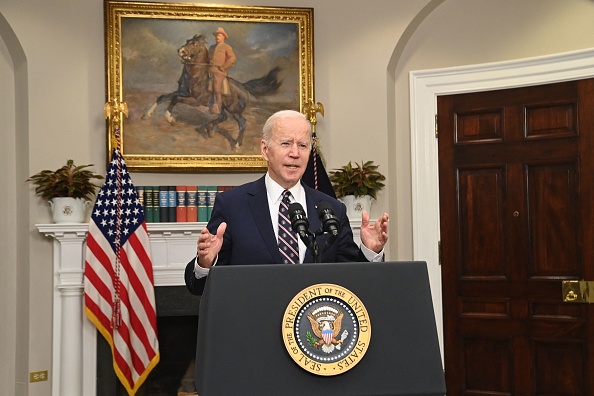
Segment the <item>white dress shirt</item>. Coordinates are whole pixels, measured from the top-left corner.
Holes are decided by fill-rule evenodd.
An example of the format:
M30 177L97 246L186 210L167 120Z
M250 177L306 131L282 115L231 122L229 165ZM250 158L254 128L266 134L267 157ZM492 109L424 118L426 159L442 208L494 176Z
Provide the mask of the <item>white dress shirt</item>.
M282 196L285 189L271 179L268 172L265 177L265 182L269 206L269 211L275 235L278 241L278 217L279 207L282 200ZM304 189L300 182L290 189L291 197L290 196L291 203L296 202L300 204L306 212L307 204ZM297 236L299 244L299 262L303 263L306 252L306 246L301 239Z

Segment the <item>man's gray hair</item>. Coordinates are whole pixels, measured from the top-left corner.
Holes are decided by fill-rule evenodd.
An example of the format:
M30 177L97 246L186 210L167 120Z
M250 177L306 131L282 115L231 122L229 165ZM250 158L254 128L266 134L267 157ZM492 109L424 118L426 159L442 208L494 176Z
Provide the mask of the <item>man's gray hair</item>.
M262 137L268 145L272 136L272 133L277 122L282 119L293 118L303 119L309 123L311 131L311 125L309 121L303 114L297 111L293 110L282 110L273 114L268 118L263 127L262 132Z

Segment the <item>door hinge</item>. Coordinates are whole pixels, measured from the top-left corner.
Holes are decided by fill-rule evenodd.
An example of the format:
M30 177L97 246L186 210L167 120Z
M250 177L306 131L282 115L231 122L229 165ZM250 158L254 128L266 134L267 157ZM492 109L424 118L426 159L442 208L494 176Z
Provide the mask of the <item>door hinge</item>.
M437 130L439 129L438 126L438 116L436 113L435 118L435 138L438 138L439 131Z

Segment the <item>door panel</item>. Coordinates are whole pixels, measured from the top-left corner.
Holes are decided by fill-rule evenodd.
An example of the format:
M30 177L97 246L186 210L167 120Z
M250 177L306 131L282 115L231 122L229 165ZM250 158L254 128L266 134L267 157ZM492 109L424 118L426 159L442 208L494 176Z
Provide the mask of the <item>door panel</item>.
M530 250L529 269L531 278L536 277L544 278L575 274L579 270L578 265L577 253L579 249L580 233L578 227L579 204L576 197L577 185L578 164L572 163L548 163L530 164L526 166L528 198L530 211L529 216L529 234L528 239L533 242Z
M440 220L444 323L444 357L448 395L594 395L594 380L587 375L594 370L594 315L588 306L562 303L561 280L594 278L594 226L594 115L594 79L531 87L438 97L440 208Z

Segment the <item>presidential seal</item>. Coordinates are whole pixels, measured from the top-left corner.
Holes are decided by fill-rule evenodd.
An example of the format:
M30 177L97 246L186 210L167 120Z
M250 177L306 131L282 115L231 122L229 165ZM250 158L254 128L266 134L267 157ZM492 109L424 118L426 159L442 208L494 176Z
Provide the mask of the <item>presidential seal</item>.
M333 284L316 284L304 289L297 294L289 304L284 314L282 325L282 334L285 346L290 356L299 366L313 374L324 376L329 376L341 374L349 370L361 361L368 348L371 335L371 324L367 311L359 298L346 288Z

